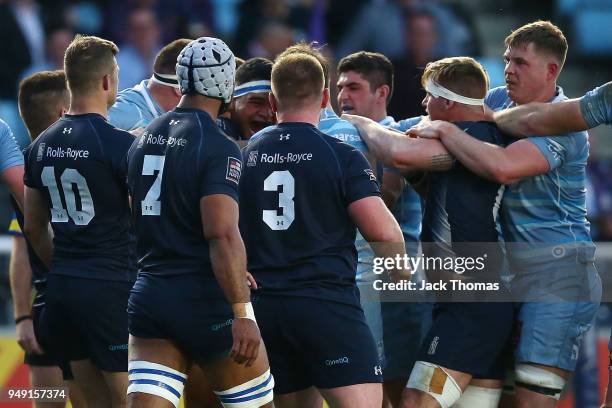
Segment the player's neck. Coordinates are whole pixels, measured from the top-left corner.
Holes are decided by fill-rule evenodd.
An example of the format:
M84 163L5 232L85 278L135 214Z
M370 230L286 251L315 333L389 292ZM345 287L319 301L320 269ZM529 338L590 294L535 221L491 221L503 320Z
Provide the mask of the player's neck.
M178 97L176 96L174 88L168 86L155 83L149 80L147 87L152 96L162 110L166 112L172 110L176 106L178 101Z
M451 122L468 121L472 122L483 121L487 120L484 112L482 107L468 107L464 108L457 108L452 112L450 112L446 120Z
M108 107L105 95L98 95L94 96L89 96L85 97L81 96L71 98L69 111L67 113L72 115L76 115L92 113L96 113L101 115L106 118L108 115Z
M212 120L216 120L221 105L221 101L199 95L183 95L178 103L177 107L181 108L192 109L198 109L203 111L207 113L212 119Z
M387 113L386 109L377 109L371 114L369 118L374 121L378 123L379 123L387 117Z
M540 92L536 93L533 98L527 101L522 102L518 102L515 104L519 105L534 102L549 103L555 96L557 91L556 82L540 89Z
M277 111L276 114L277 119L277 123L294 122L307 123L311 124L316 127L319 123L320 114L320 110L318 109L315 111L291 111L283 112Z

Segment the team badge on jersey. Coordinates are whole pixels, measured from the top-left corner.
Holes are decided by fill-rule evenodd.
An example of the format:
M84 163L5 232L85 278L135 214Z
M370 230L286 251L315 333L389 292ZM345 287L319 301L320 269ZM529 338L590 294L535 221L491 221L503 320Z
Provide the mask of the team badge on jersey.
M241 174L242 162L238 159L232 157L228 157L228 161L226 175L226 179L235 183L239 185L239 181Z
M258 155L258 151L251 151L249 154L247 165L248 167L252 167L256 166L257 162Z

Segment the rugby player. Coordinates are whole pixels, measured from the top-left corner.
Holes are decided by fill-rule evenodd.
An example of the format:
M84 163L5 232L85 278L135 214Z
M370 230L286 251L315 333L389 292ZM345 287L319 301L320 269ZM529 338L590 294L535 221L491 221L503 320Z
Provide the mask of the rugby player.
M25 351L25 362L29 367L30 384L34 388L52 387L56 388L70 386L70 401L74 407L84 407L85 403L81 391L73 381L64 382L64 379L72 380L72 374L66 361L61 362L44 351L44 338L39 342L36 336L36 332L43 314L45 299L44 295L48 270L42 263L22 234L23 215L15 204L15 216L10 225L9 232L13 237L13 245L9 270L17 324L18 341ZM20 113L32 141L43 131L62 116L69 108L69 97L64 71L40 71L21 81L19 89L18 102ZM35 401L34 406L63 407L65 402L56 402L42 403ZM33 302L32 300L32 288L36 289Z
M357 226L368 241L387 243L387 255L405 253L401 230L380 198L375 176L364 156L348 145L317 130L321 109L327 106L329 98L322 65L311 53L290 52L279 56L273 65L271 103L279 124L264 131L242 151L245 165L240 187L240 225L247 249L249 269L259 286L253 301L270 356L271 367L277 379L275 403L278 407L316 406L318 389L331 406L374 407L382 404L381 370L374 342L359 303L359 295L355 284L356 254L354 243Z
M438 138L449 152L471 170L485 178L508 185L503 196L500 220L510 270L514 277L511 289L526 300L543 300L522 302L518 316L521 331L518 346L515 352L516 398L518 406L554 407L570 375L575 368L582 334L590 328L601 298L601 282L594 266L594 246L591 240L586 214L585 191L588 138L585 131L563 136L532 137L515 141L504 147L485 143L470 136L454 125L440 120L421 124L410 130L410 135ZM494 111L534 102L561 102L567 99L556 83L567 53L567 42L562 32L550 22L538 21L519 27L506 38L505 66L506 85L489 91L486 102Z
M433 325L426 337L402 398L402 407L497 407L501 394L501 381L505 376L504 355L512 330L513 320L512 304L506 303L469 303L456 301L452 303L441 302L435 303ZM429 257L466 256L474 257L474 249L464 243L492 243L486 247L488 259L484 276L472 276L483 282L495 283L499 276L501 253L495 228L496 202L500 188L500 184L484 180L459 164L447 171L430 174L423 223L422 241L427 244L423 251ZM431 120L446 120L454 122L478 139L500 145L503 139L493 123L484 121L484 98L488 89L488 78L481 65L467 56L444 59L428 64L422 77L422 84L427 93L423 103ZM392 163L405 170L437 170L450 169L452 158L437 141L422 139L411 139L363 118L350 116L351 121L358 124L368 145L383 158L393 158ZM401 142L403 155L389 149L396 148ZM491 331L483 331L481 327L489 327Z
M180 52L192 40L188 39L177 39L164 46L156 55L153 66L153 73L151 77L142 81L134 87L125 89L119 92L116 101L109 110L109 122L120 129L130 131L147 126L152 120L175 107L179 101L181 95L175 71L176 60Z
M342 58L338 64L337 98L340 109L345 113L367 117L383 125L405 130L407 121L398 124L393 117L387 115L387 107L393 93L394 72L392 63L383 54L361 51ZM394 406L398 406L407 380L416 358L423 336L431 324L431 307L428 303L396 302L387 301L380 304L385 361L384 368L384 388L386 396ZM393 168L385 167L382 186L383 197L392 197L385 200L402 229L407 252L412 256L418 255L422 213L420 197L410 185L405 185L404 178ZM419 277L413 277L413 281L423 280ZM400 191L399 198L395 191ZM422 274L422 270L415 273Z
M257 132L274 123L275 119L268 100L268 94L270 90L270 78L272 66L272 62L265 58L253 58L246 61L236 71L234 95L228 109L229 117L218 117L217 122L218 126L229 136L238 141L247 140Z
M555 104L535 102L500 111L494 113L494 119L503 131L518 136L560 134L585 130L604 124L612 124L612 82L607 83L588 92L582 98L570 99Z
M246 255L238 227L238 185L242 166L238 147L214 124L218 113L231 99L234 86L235 64L231 50L220 39L203 37L190 43L179 53L177 72L182 97L176 108L154 120L134 143L128 154L128 181L133 208L139 265L139 275L130 297L128 308L130 337L128 402L131 407L178 407L189 367L194 363L199 365L223 406L246 407L272 406L274 382L254 314L246 281Z
M125 183L125 157L134 137L130 134L115 128L106 121L107 110L114 102L117 94L118 70L115 56L119 50L114 43L92 36L76 36L65 53L64 68L70 94L70 108L67 114L44 131L25 151L25 219L24 232L41 260L50 270L47 284L44 327L40 329L49 340L49 352L62 360L69 360L75 381L83 391L88 407L125 407L127 383L127 299L135 276L127 190ZM50 220L53 231L53 238L48 228Z

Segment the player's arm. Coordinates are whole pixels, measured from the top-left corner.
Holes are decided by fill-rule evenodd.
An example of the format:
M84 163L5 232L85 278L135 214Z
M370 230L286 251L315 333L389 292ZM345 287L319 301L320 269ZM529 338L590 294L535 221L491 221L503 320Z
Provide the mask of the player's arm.
M42 194L38 189L25 186L25 193L24 234L28 237L29 241L40 259L50 269L53 253L53 241L52 234L49 223L48 210Z
M19 344L26 352L38 354L43 353L34 334L33 323L31 315L31 287L32 273L27 251L27 245L24 236L13 236L13 244L9 266L9 276L14 309L14 317L17 322L16 327L17 340Z
M434 121L413 127L409 132L418 137L439 139L453 156L473 172L482 177L504 184L512 184L524 178L546 173L550 170L550 165L546 158L536 146L536 145L527 139L520 140L506 147L496 145L480 141L466 133L453 124L442 121Z
M381 198L374 196L370 196L358 200L351 203L348 208L349 214L352 220L356 225L363 236L370 244L377 257L394 259L398 256L403 258L405 254L405 245L401 229L397 222ZM393 279L410 279L410 270L396 269L389 272Z
M580 99L573 99L558 103L543 103L535 102L509 109L504 110L494 113L493 118L501 130L506 133L516 136L563 134L570 132L585 130L590 128L581 114Z
M17 166L10 167L6 169L2 172L3 179L8 186L19 207L23 212L24 206L24 185L23 181L24 171L24 165L15 165Z
M433 140L410 138L399 132L383 126L367 118L353 115L343 115L342 118L348 120L359 128L362 137L374 155L386 165L396 167L404 173L422 170L427 171L443 171L452 168L453 158L440 142Z
M208 241L211 261L214 274L228 301L232 306L235 318L233 325L234 344L232 348L231 355L237 363L249 365L256 359L258 352L261 338L256 323L247 318L250 305L250 292L245 279L246 267L246 252L238 227L239 208L237 202L230 196L223 194L212 194L200 198L200 209L204 238Z

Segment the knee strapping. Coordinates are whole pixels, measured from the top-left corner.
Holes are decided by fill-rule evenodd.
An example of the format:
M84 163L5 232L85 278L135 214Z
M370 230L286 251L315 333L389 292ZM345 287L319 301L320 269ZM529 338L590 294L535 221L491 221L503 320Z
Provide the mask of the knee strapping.
M566 380L560 376L544 369L527 364L518 364L516 367L516 386L525 388L531 391L539 393L555 399L559 400L566 382Z
M159 364L140 360L135 361L129 361L128 368L128 375L129 383L127 393L145 393L155 395L170 401L174 406L178 408L180 399L182 395L187 376L180 372L169 367Z
M242 384L223 391L214 391L221 402L224 408L256 408L273 401L273 395L274 379L269 369L259 376Z
M462 394L460 399L453 406L453 408L471 408L475 407L482 408L497 408L501 398L502 390L501 388L488 388L477 386L469 385Z
M453 378L442 368L434 364L418 360L415 364L410 376L406 387L419 390L426 393L435 398L442 408L449 408L459 400L461 396L461 389Z

